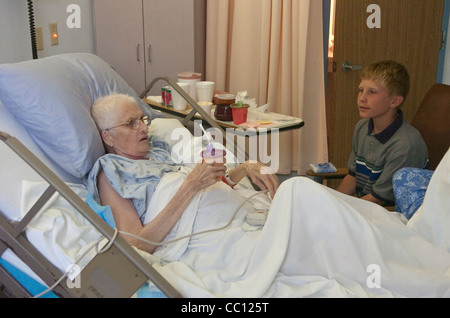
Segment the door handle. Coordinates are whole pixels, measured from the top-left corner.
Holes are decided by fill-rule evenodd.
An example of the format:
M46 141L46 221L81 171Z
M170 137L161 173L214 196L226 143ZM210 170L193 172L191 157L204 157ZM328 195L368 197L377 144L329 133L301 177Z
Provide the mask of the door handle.
M148 57L148 62L152 63L150 62L152 62L151 57L151 45L148 45L147 49Z
M136 58L137 62L140 62L140 44L137 44L136 47Z
M355 71L364 69L362 65L353 65L346 61L346 62L343 63L342 68L344 72Z

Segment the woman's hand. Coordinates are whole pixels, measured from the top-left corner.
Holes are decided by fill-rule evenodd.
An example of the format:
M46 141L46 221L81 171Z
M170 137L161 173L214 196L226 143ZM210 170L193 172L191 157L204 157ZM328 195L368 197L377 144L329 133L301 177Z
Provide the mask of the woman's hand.
M279 186L279 182L278 178L276 174L272 173L268 167L263 164L259 162L252 162L246 161L246 162L237 167L233 169L229 172L230 178L233 182L239 182L243 177L247 176L251 179L252 183L256 185L263 191L269 191L272 198L273 198Z
M196 166L189 175L186 181L189 183L199 191L212 185L221 180L222 176L224 176L226 172L227 168L224 164L211 164L204 162L196 164Z
M257 185L262 191L268 190L272 198L273 198L279 186L279 181L277 176L269 171L269 168L263 164L259 162L252 163L248 162L243 163L246 167L247 175L255 185Z

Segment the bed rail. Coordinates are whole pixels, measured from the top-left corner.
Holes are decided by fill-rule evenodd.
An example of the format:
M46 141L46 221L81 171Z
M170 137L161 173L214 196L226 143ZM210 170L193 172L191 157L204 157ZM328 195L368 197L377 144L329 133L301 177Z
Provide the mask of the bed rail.
M110 227L74 192L27 148L18 139L0 131L0 139L39 174L49 185L46 191L21 221L13 223L7 221L5 217L0 213L0 256L8 247L43 280L48 286L52 286L64 274L50 262L28 241L24 232L28 224L52 195L57 192L80 213L108 240L114 239L113 243L108 251L102 254L98 254L83 270L80 275L82 283L79 288L68 287L64 280L55 287L53 292L62 297L120 297L124 294L116 294L120 291L131 292L127 297L132 295L146 280L151 280L167 297L181 297L177 290L172 286L120 236L115 237L115 231ZM18 297L30 296L27 290L16 281L4 268L0 265L0 281L10 292ZM104 277L114 280L105 282ZM114 285L120 288L109 288ZM95 277L100 274L101 278Z
M187 126L188 122L193 119L196 113L199 113L202 117L202 119L208 123L212 127L216 129L224 136L224 140L221 141L225 145L227 141L227 133L213 118L198 105L196 101L193 100L191 96L184 91L176 82L168 77L155 77L152 81L139 96L141 99L145 98L147 94L153 87L158 81L163 81L167 83L181 95L192 108L192 110L180 122L185 126ZM234 150L238 153L244 154L244 158L249 158L248 151L237 144L233 144Z
M186 126L186 125L193 117L198 112L206 122L212 127L218 129L225 137L225 132L223 128L208 114L198 105L196 101L193 100L190 95L185 92L176 82L168 77L155 77L152 81L145 89L140 95L141 99L145 98L147 94L158 81L164 81L167 83L181 95L192 108L192 111L188 113L184 119L182 120L182 124Z

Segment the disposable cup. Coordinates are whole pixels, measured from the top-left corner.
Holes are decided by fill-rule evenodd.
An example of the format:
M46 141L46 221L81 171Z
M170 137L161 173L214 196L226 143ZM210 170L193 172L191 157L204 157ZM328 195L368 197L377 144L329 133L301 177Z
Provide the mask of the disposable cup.
M197 101L196 88L195 83L201 81L202 74L201 73L189 72L185 72L177 74L178 78L178 82L184 82L189 84L190 85L189 94L194 101Z
M221 149L214 149L211 151L207 149L206 149L201 152L202 159L204 163L205 162L211 164L218 164L223 165L226 161L226 151Z
M232 111L233 123L237 125L244 123L247 121L248 110L249 106L248 104L245 104L241 105L231 105Z
M174 110L176 110L181 111L186 109L187 105L187 101L173 88L171 90L173 106ZM189 84L187 83L181 82L176 83L188 94L189 94Z
M212 102L198 102L197 104L209 115L211 115Z
M200 102L212 102L215 86L215 82L209 81L200 81L195 83L197 96L197 101Z

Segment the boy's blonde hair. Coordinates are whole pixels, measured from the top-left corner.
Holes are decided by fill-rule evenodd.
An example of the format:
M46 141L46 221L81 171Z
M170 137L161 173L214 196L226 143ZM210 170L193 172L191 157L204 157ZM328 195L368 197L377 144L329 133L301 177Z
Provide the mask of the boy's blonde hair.
M394 61L386 60L387 61L382 61L371 64L363 69L362 76L363 79L378 81L380 82L389 90L390 96L403 96L403 101L402 106L405 101L410 89L410 79L409 74L407 70L403 65L399 63Z

